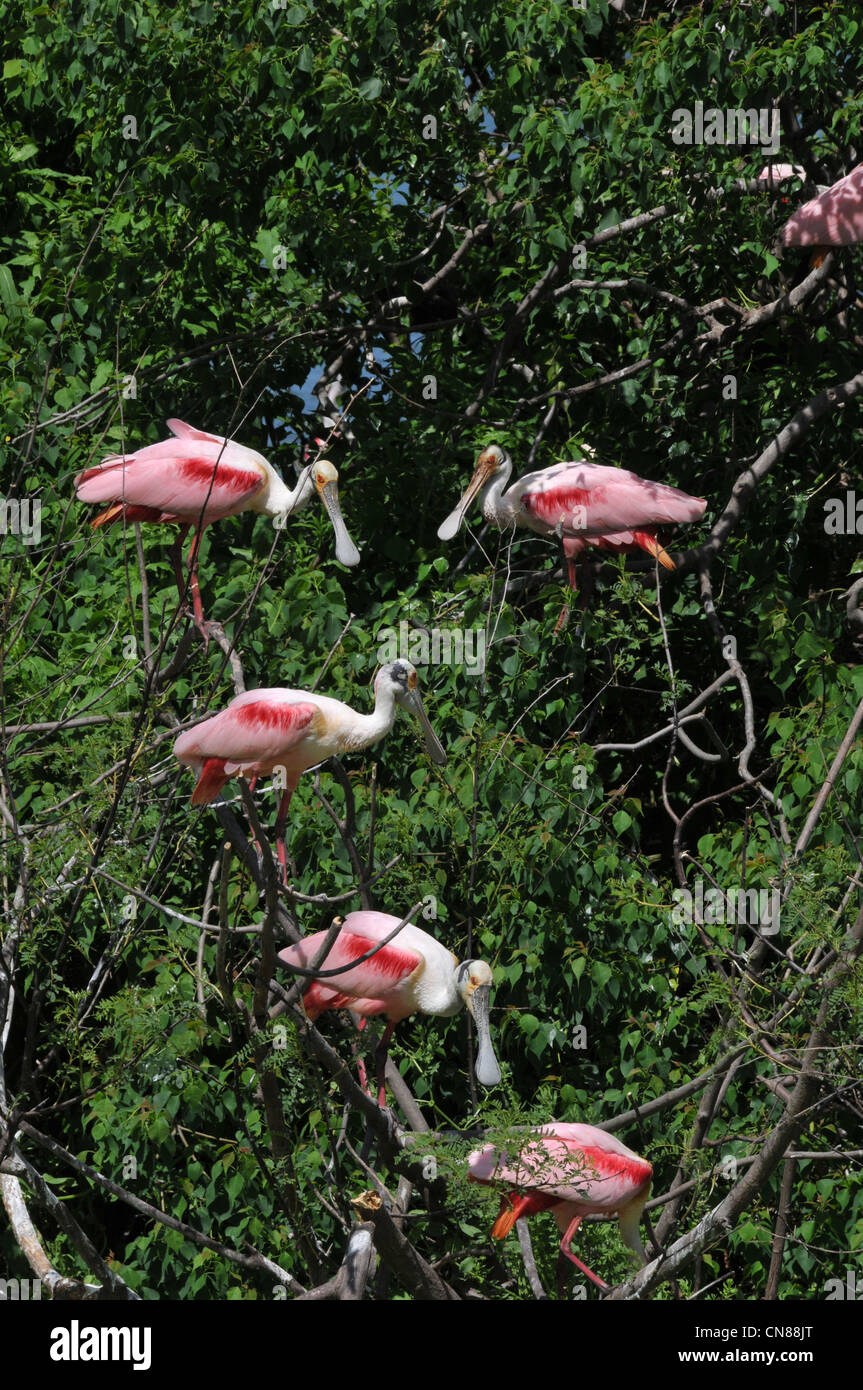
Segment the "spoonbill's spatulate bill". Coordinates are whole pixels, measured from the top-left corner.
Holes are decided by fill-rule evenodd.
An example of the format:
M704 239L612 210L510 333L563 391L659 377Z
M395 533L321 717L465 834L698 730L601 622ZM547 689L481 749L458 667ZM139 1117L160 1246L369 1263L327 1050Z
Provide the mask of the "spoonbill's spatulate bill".
M562 1234L559 1250L601 1289L609 1287L571 1252L571 1240L585 1215L617 1215L622 1239L644 1265L647 1259L637 1228L650 1193L653 1167L611 1135L591 1125L553 1121L541 1127L533 1137L522 1136L504 1151L491 1144L468 1155L469 1174L475 1181L511 1189L501 1200L501 1208L490 1234L503 1240L518 1218L547 1210L552 1213Z
M190 526L194 533L188 561L189 579L196 624L206 638L198 581L198 558L203 530L212 522L248 510L283 519L308 505L317 491L334 527L337 558L347 566L357 565L360 557L346 530L339 502L337 469L326 459L305 466L292 492L264 457L235 441L203 432L175 418L166 421L174 437L145 447L133 453L109 457L75 478L76 494L81 502L111 504L90 523L96 528L116 521L176 523L181 527L171 555L181 599L185 591L181 561L181 545Z
M375 703L373 713L363 715L343 702L311 692L276 687L248 691L232 700L224 710L180 735L173 746L177 759L195 770L199 777L190 802L194 805L216 801L227 779L237 774L249 778L278 773L284 787L276 823L277 850L282 871L286 875L284 832L290 800L302 773L334 755L359 751L373 744L389 732L394 723L397 705L414 715L420 723L428 756L438 765L445 765L447 757L429 722L422 703L417 673L409 661L399 660L381 668L375 682Z
M491 1041L489 1025L489 1003L493 979L490 967L480 960L459 961L446 947L427 933L408 922L391 941L372 956L335 976L314 980L304 996L305 1011L313 1021L325 1010L346 1009L367 1017L384 1015L389 1021L381 1047L385 1051L396 1023L416 1012L436 1016L453 1016L466 1006L477 1025L478 1047L474 1074L486 1088L500 1083L501 1075ZM335 942L321 967L322 972L349 966L391 935L402 919L377 911L358 911L348 915ZM326 932L317 933L280 952L279 959L289 966L310 967L325 940Z

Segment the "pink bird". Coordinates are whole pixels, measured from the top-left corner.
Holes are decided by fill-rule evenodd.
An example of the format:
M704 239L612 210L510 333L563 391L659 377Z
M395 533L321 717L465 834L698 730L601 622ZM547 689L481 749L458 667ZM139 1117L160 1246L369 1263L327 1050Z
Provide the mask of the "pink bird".
M180 735L174 743L174 756L199 774L191 799L192 806L217 800L226 781L235 774L252 778L252 787L259 775L278 774L283 790L276 822L277 854L286 881L285 827L291 798L302 773L334 755L363 749L378 741L393 727L397 704L416 717L422 729L426 750L434 762L443 766L448 759L427 718L420 695L417 672L410 662L399 660L381 668L375 681L375 705L372 714L361 714L342 702L313 692L283 688L266 688L247 691L233 699L225 709Z
M476 495L480 494L484 519L502 529L517 526L545 536L556 534L564 541L571 587L575 588L573 559L588 546L609 550L644 550L657 557L667 569L675 566L656 538L657 527L700 519L707 503L671 486L646 480L627 470L582 461L561 463L527 474L504 492L512 471L512 459L494 443L480 453L473 477L459 503L438 529L438 537L444 541L453 538Z
M847 246L863 240L863 163L850 173L806 203L791 217L782 230L782 241L785 246L811 246L824 247L834 245Z
M277 526L283 525L288 516L307 505L316 489L334 526L337 558L347 566L357 565L360 557L347 532L339 505L336 468L327 460L307 464L292 492L264 457L253 450L228 439L200 431L175 418L166 422L175 437L149 445L134 453L109 457L78 475L74 481L79 501L112 504L91 521L93 528L117 521L176 523L181 527L172 550L172 561L181 601L185 592L181 560L181 545L190 526L194 533L188 559L189 583L193 600L195 623L207 640L198 582L198 558L203 530L212 522L248 510L275 517Z
M638 538L634 532L622 532L603 536L576 538L564 537L562 543L567 569L568 584L574 593L577 589L577 577L576 560L581 554L584 574L585 607L592 588L592 578L588 559L591 548L614 553L636 553L640 550L646 550L655 557L665 569L674 570L676 566L664 548L656 540L644 533L639 533ZM569 611L568 603L563 606L554 631L556 635L565 626Z
M504 1152L492 1145L470 1153L468 1160L470 1178L488 1185L504 1184L513 1191L501 1198L500 1212L490 1231L494 1238L503 1240L518 1219L544 1210L551 1211L562 1234L559 1250L601 1289L609 1287L571 1252L571 1240L585 1215L617 1215L622 1239L643 1264L648 1261L637 1228L651 1190L652 1166L605 1131L590 1125L552 1121L539 1129L536 1136L517 1148Z
M805 171L801 166L784 163L774 163L763 167L758 176L759 181L772 184L776 184L795 177L804 182L806 176Z
M501 1075L491 1041L489 1027L489 1001L493 978L491 968L481 960L460 961L432 936L408 922L393 939L365 960L360 960L397 929L400 918L375 911L358 911L348 915L335 942L304 997L305 1012L313 1022L327 1009L347 1009L368 1018L384 1014L389 1021L381 1042L378 1061L379 1104L385 1104L384 1059L396 1023L416 1012L449 1018L466 1006L477 1024L478 1044L475 1073L483 1087L498 1085ZM327 935L321 931L280 952L279 959L290 967L309 968ZM342 973L328 977L328 972L341 969Z
M588 576L587 553L590 548L616 553L636 553L640 548L655 556L666 569L675 569L674 563L663 548L653 537L644 533L634 534L632 530L608 535L583 537L584 538L565 537L562 542L570 587L574 592L577 588L575 559L582 553L586 576ZM584 454L592 458L596 452L588 445L581 445Z
M581 554L586 565L587 552L592 548L615 553L635 553L639 550L644 550L654 556L667 570L674 570L676 566L661 544L653 537L643 532L636 533L629 531L600 536L592 536L580 538L564 537L562 543L567 564L568 582L574 592L577 587L575 559Z

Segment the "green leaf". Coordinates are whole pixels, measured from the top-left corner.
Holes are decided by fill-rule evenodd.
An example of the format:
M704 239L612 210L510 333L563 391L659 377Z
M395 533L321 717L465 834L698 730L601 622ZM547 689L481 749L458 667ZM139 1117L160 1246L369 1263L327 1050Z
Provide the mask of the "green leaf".
M591 965L591 978L594 984L600 989L604 988L612 976L612 968L603 961L594 961Z

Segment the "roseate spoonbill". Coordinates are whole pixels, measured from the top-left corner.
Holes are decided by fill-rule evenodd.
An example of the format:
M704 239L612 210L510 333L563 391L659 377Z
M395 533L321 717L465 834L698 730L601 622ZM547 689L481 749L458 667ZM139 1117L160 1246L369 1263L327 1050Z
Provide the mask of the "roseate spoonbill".
M416 670L410 662L398 660L380 669L375 681L375 704L372 714L361 714L341 701L311 692L278 687L250 690L234 698L225 709L180 735L174 745L174 755L199 774L191 799L192 806L216 801L225 782L236 774L252 777L279 772L284 789L277 814L276 835L279 861L286 879L284 833L290 801L302 773L333 755L362 750L382 738L393 727L397 704L417 718L422 730L427 753L435 764L444 765L448 759L430 724L423 707Z
M804 182L806 176L805 171L801 166L784 163L773 163L763 167L758 176L758 181L772 184L776 184L795 177Z
M863 240L863 163L802 206L782 228L782 241L785 246L847 246Z
M458 505L438 528L438 537L444 541L454 537L473 500L480 494L484 519L502 529L515 525L546 536L558 534L565 542L575 540L578 544L566 550L571 586L575 575L570 562L586 544L609 550L643 549L656 556L667 569L675 566L656 538L655 531L659 526L700 519L706 507L706 500L691 496L674 487L641 478L630 471L583 461L564 462L526 474L504 492L512 471L512 460L500 447L493 443L479 454L474 474Z
M549 1209L561 1230L560 1251L601 1289L609 1287L571 1252L571 1241L584 1216L592 1214L617 1214L622 1239L644 1264L648 1261L637 1228L650 1192L653 1167L611 1135L591 1125L551 1121L536 1132L536 1136L503 1152L491 1144L468 1155L469 1177L487 1185L503 1184L512 1189L507 1197L502 1195L500 1212L490 1231L493 1238L504 1239L518 1218Z
M475 1072L480 1083L487 1088L499 1084L501 1076L489 1033L489 999L493 981L491 968L481 960L460 961L434 937L408 922L393 939L366 960L328 979L325 972L350 965L391 935L401 919L378 911L359 911L349 914L321 968L324 978L313 980L303 999L308 1018L315 1020L327 1009L348 1009L365 1017L384 1015L389 1020L378 1052L379 1104L384 1105L385 1091L383 1080L385 1055L396 1023L414 1013L450 1017L466 1006L477 1024L478 1044ZM309 968L327 935L321 931L278 953L286 965Z
M211 522L248 510L272 516L280 523L310 502L316 490L328 513L335 533L337 559L347 566L357 565L360 557L347 532L339 504L336 468L327 460L306 464L292 492L262 455L233 441L195 429L177 418L166 421L174 436L129 454L112 456L78 474L74 482L79 501L112 504L91 521L93 528L117 521L177 523L180 529L172 551L172 562L181 599L185 591L181 560L182 543L190 526L194 532L188 560L189 578L196 626L207 639L198 583L198 559L203 531Z

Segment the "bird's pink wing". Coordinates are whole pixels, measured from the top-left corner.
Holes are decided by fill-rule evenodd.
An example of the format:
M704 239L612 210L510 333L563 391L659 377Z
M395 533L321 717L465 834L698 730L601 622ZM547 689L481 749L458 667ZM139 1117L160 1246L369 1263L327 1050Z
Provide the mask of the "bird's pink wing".
M303 996L304 1008L309 1018L314 1020L323 1012L334 1009L349 1009L367 1016L373 1016L386 1012L387 1002L383 999L366 999L353 996L332 988L317 980L313 980Z
M82 502L120 502L157 508L168 514L196 520L201 513L210 518L241 510L268 482L263 468L219 441L211 442L183 438L163 441L145 447L135 453L106 459L102 463L79 474L75 481L77 496Z
M554 1179L556 1192L566 1200L588 1201L594 1211L614 1210L627 1203L651 1181L652 1165L635 1155L624 1157L613 1153L604 1147L586 1147L567 1145L564 1140L562 1148L569 1149L571 1160L578 1161L578 1155L582 1155L581 1166L569 1169L560 1149L561 1158L558 1177Z
M783 245L851 245L863 239L863 164L798 210L785 225L782 232Z
M558 1140L551 1136L542 1136L531 1140L519 1147L499 1149L492 1145L470 1155L469 1166L471 1174L480 1181L495 1181L518 1188L554 1191L559 1183L573 1180L577 1165L570 1157L569 1150ZM587 1167L582 1156L579 1162L581 1168Z
M521 1189L538 1190L555 1195L561 1200L578 1202L593 1211L612 1210L629 1201L652 1177L651 1165L602 1132L590 1126L555 1125L552 1132L537 1137L520 1148L502 1151L490 1146L469 1156L470 1173L479 1180L499 1182Z
M565 1175L567 1164L579 1174L579 1155L583 1155L584 1165L573 1185L573 1196L585 1195L596 1209L615 1208L628 1201L651 1181L652 1165L628 1148L614 1136L593 1126L557 1123L548 1127L552 1131L545 1139L551 1155L558 1157Z
M636 550L640 548L635 536L631 530L603 535L593 535L582 537L563 537L563 548L565 555L569 558L575 558L587 546L609 551L630 550Z
M384 999L412 975L423 959L415 950L400 946L397 936L391 943L383 947L367 960L337 976L325 978L321 983L326 987L352 998L356 1001L351 1007ZM372 949L398 925L399 919L393 918L391 925L376 938L354 932L343 927L324 963L320 968L324 971L346 966ZM327 935L322 932L313 935L279 953L279 958L286 963L309 968ZM361 1008L359 1012L372 1012L372 1009ZM331 1002L323 1007L339 1007Z
M706 508L706 500L693 497L672 486L641 478L627 470L598 465L576 463L545 470L546 477L534 474L520 499L527 513L552 528L560 526L571 534L612 534L651 526L697 520Z
M765 166L758 175L759 181L765 181L780 182L793 177L805 178L805 172L800 166L796 166L786 163L776 163Z
M194 764L209 758L223 760L228 773L259 763L266 765L283 757L301 740L319 712L318 705L307 701L292 702L269 699L264 691L252 691L232 702L225 710L182 734L175 742L174 753L181 762Z
M224 438L198 429L177 418L170 418L166 422L172 433L178 437L214 443L220 446L225 442Z

